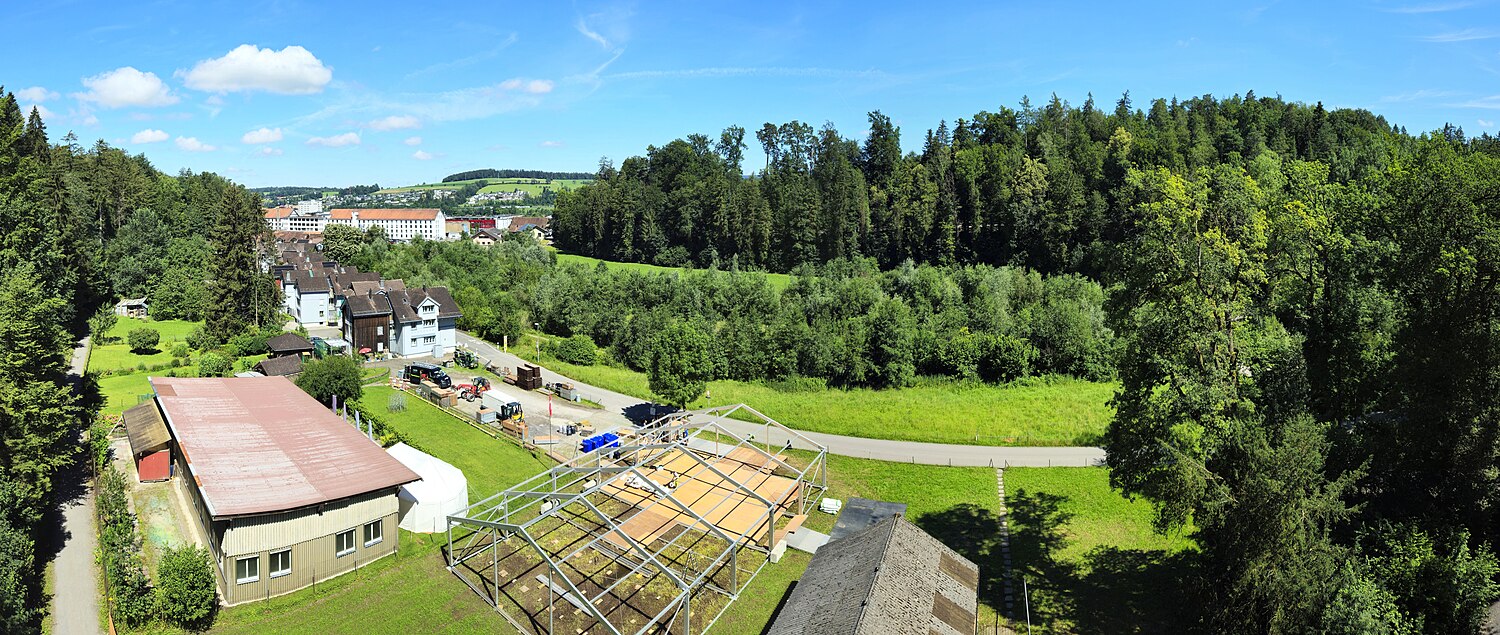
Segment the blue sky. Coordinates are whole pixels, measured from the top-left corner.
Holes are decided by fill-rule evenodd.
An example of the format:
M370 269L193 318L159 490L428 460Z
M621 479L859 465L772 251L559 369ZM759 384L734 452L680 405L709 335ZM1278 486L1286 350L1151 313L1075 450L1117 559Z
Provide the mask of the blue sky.
M592 171L602 155L618 160L695 131L713 135L730 123L754 130L767 121L833 122L847 137L863 137L866 111L879 108L902 126L907 149L915 149L927 128L981 111L1057 96L1080 105L1090 92L1107 108L1128 88L1140 108L1152 98L1245 92L1371 110L1416 133L1453 122L1472 134L1495 131L1500 112L1500 0L1390 0L1342 3L1309 2L891 3L400 2L111 2L6 2L0 13L7 35L0 80L27 107L41 105L54 141L71 129L87 144L98 138L148 156L162 170L216 171L248 185L398 185L439 179L452 172L485 167ZM762 156L752 147L746 169L758 168Z

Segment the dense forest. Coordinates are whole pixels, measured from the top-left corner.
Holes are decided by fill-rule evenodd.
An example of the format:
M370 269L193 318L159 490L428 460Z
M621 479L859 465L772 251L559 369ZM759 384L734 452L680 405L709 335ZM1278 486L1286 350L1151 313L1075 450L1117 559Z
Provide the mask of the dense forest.
M1254 96L1154 101L1142 112L1126 96L1110 111L1060 102L987 112L927 131L921 153L902 153L900 130L876 111L863 144L801 123L767 124L756 134L768 161L752 178L741 177L745 131L731 126L717 140L693 134L614 165L603 161L595 183L559 197L553 227L559 248L612 260L790 271L813 264L872 258L887 281L930 264L961 289L965 272L1009 264L1051 280L1072 274L1101 287L1104 324L1118 343L1116 413L1104 440L1114 486L1155 503L1161 528L1191 528L1197 546L1181 628L1213 633L1473 633L1497 595L1495 548L1500 534L1500 142L1488 135L1470 139L1454 126L1415 136L1364 110L1334 110ZM894 313L922 315L900 328L919 331L929 324L918 301L893 294Z
M41 589L43 558L59 535L57 504L82 485L81 471L87 470L80 436L101 404L91 376L76 380L69 375L74 342L88 332L91 318L124 295L149 297L174 316L206 320L208 336L223 341L275 316L279 305L273 281L257 272L257 249L266 231L257 196L212 174L163 175L140 156L132 156L101 141L86 149L70 134L54 146L38 113L22 114L13 95L0 90L0 352L0 507L0 633L39 633L46 600Z
M503 179L518 178L556 180L585 180L593 178L592 174L585 172L553 172L537 170L517 169L478 169L452 174L442 179L443 183L480 179Z

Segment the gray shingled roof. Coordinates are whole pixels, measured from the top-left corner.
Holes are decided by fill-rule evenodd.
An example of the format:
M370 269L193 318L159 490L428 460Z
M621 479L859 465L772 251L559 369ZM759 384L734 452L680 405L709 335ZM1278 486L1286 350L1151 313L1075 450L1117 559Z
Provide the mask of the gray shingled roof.
M306 339L295 333L285 333L269 339L266 343L267 348L273 353L282 354L306 351L310 352L314 349L313 345Z
M768 632L774 635L971 635L976 627L978 567L900 516L889 517L865 530L819 548Z
M387 292L395 318L398 322L414 322L422 319L415 310L429 298L438 304L437 318L455 318L461 316L461 312L446 287L437 287L410 288L402 290L388 288Z
M304 365L300 355L289 355L278 357L270 358L257 363L254 368L266 376L287 376L296 374L301 372Z
M352 317L365 317L391 314L390 304L384 295L378 294L371 294L362 296L352 295L345 300L345 306Z

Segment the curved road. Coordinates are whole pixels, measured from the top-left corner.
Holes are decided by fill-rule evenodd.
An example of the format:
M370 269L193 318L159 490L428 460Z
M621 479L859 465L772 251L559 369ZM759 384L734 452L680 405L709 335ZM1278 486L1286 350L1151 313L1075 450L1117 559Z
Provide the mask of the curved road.
M798 431L806 439L826 447L830 453L860 458L939 465L1001 467L1088 466L1102 464L1105 454L1101 448L1085 447L1032 447L959 445L871 439ZM603 405L607 414L603 417L596 415L589 418L597 422L629 423L622 413L626 408L642 404L643 400L579 382L543 368L543 383L570 382L586 397ZM806 440L774 434L766 438L767 427L733 419L720 419L721 426L738 435L755 435L757 440L777 445L790 441L793 448L813 449ZM461 331L457 335L457 341L498 366L515 367L529 362L515 355L502 352L487 342Z

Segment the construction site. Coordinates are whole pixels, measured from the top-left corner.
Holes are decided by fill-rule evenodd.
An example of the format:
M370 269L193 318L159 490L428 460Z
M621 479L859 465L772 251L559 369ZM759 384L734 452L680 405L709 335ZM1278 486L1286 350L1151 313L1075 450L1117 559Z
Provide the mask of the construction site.
M693 634L706 632L764 566L778 561L787 548L787 535L796 530L827 489L826 449L743 404L668 415L638 428L623 428L600 438L575 457L516 486L473 504L449 518L447 567L523 633ZM758 423L760 433L751 438L738 437L720 424L729 416ZM793 442L818 449L792 464L782 450Z

